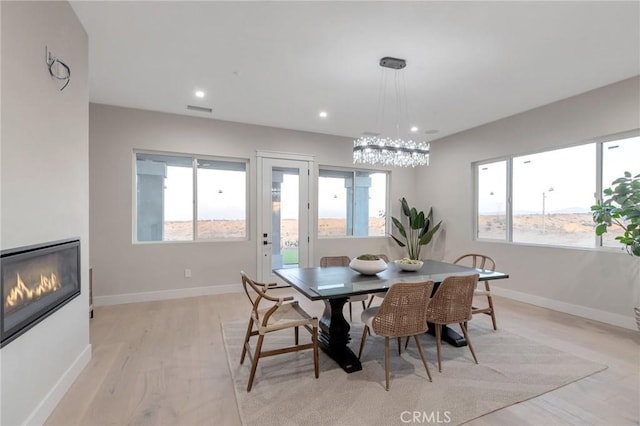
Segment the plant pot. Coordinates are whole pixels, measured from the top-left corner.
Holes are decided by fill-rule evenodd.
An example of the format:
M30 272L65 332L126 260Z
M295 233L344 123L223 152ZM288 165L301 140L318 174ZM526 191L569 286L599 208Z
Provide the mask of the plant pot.
M634 307L634 309L636 324L639 331L640 329L640 307Z

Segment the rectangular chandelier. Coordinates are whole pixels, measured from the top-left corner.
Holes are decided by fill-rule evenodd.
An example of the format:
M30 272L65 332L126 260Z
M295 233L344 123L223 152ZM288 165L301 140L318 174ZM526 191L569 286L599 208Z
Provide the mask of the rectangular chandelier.
M354 141L353 154L353 160L355 164L364 164L379 165L397 167L413 167L427 165L429 164L429 154L430 144L423 142L406 141L399 139L394 140L387 138L381 138L374 136L363 136Z

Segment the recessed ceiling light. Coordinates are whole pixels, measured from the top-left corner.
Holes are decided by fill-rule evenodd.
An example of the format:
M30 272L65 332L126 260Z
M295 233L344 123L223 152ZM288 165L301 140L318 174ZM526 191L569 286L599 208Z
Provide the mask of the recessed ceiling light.
M414 126L413 125L410 129L411 132L416 132L418 131L418 127Z
M328 117L328 113L326 111L322 111L319 113L319 117L322 118L326 118Z
M205 93L203 91L199 90L195 92L195 96L199 98L203 98L205 97Z

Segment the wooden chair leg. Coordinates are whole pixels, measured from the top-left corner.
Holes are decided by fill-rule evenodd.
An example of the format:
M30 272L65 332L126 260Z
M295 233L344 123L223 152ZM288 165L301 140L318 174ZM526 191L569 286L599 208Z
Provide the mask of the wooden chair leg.
M438 361L438 367L440 373L441 371L441 339L442 325L440 324L435 324L436 340L437 353Z
M424 352L421 344L420 343L417 335L414 335L414 339L415 339L418 350L421 357L427 373L430 383L432 380L432 378Z
M366 339L368 331L368 327L366 324L363 329L363 330L360 347L358 355L359 360L360 359L362 354Z
M362 303L363 311L367 308L366 303L363 299Z
M294 334L295 344L296 346L299 345L299 327L297 326L295 327L294 328Z
M352 304L353 303L349 302L349 314L351 323L353 321L352 314Z
M252 387L259 358L260 358L261 349L264 339L264 335L259 335L258 341L254 355L251 369L247 388L247 392L250 392Z
M466 323L461 323L459 324L463 332L464 337L470 350L474 360L476 364L478 364L478 360L477 359L470 339L469 338L467 331Z
M367 308L371 307L372 302L373 302L375 296L373 295L372 294L368 302L367 307Z
M246 350L247 344L250 338L253 325L253 318L250 318L249 324L246 333L241 356L240 363L242 365L244 361L246 355L247 349Z
M398 355L401 355L401 337L397 337L397 341Z
M389 361L390 356L389 341L389 337L385 337L385 368L386 388L387 392L389 389L389 379L390 381L389 366L390 362Z
M408 346L410 338L410 336L407 336L405 342L405 343L404 349L406 350Z
M491 295L488 295L487 297L490 310L490 314L492 321L494 331L495 330L497 330L497 325L494 308L492 299Z
M319 362L318 341L318 327L313 327L312 340L313 342L314 362L315 378L319 378Z

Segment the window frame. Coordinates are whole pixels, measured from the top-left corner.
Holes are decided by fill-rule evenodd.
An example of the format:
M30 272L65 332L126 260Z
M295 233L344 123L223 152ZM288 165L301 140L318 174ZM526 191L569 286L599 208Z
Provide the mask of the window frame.
M354 168L335 166L323 165L319 165L318 168L316 186L316 216L315 235L317 239L329 240L332 239L355 239L360 238L364 239L371 238L385 238L389 235L390 220L386 220L389 216L390 206L391 171L360 168ZM380 173L385 175L385 220L384 235L368 235L364 236L354 235L345 235L323 236L319 234L319 223L321 218L320 213L320 179L322 177L322 171L326 171L342 173L350 173L353 178L353 182L356 182L356 173ZM352 196L350 201L353 209L355 212L356 204L355 197ZM348 222L347 227L348 230Z
M478 161L471 163L473 180L472 236L472 241L530 246L547 247L580 250L590 250L625 253L623 249L603 245L602 238L594 233L594 247L570 246L558 244L526 242L513 242L513 163L514 159L525 156L555 151L580 146L594 144L595 154L595 180L593 184L594 192L593 204L602 199L603 189L611 185L603 182L604 157L603 152L604 143L635 137L640 137L640 128L602 136L580 142L556 146L549 148L501 156ZM504 239L484 238L478 236L479 212L479 170L483 165L495 163L506 160L506 192L507 196L506 207L506 217L507 231Z
M234 157L228 157L176 152L160 151L140 149L134 149L132 153L132 244L165 244L206 243L242 242L250 240L250 207L249 203L250 195L250 160L246 158ZM148 155L153 155L171 157L181 157L191 160L192 188L192 216L191 220L192 238L183 240L162 240L142 241L138 240L138 216L137 193L137 154ZM214 162L220 162L239 163L244 164L245 179L245 233L244 237L223 238L198 238L198 182L197 178L198 168L198 160L202 160Z

